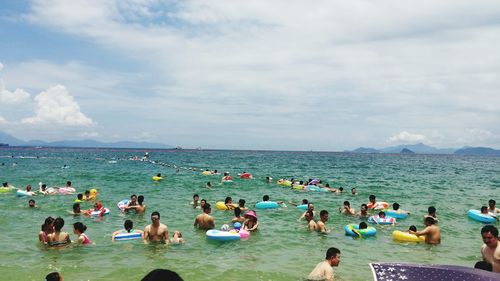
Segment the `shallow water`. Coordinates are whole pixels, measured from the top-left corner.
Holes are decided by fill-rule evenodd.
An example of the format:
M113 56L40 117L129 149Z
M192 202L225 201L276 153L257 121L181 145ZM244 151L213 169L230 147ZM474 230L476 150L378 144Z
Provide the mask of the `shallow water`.
M0 224L3 237L0 241L0 267L3 280L41 280L49 272L57 270L62 272L65 280L139 280L153 268L166 268L176 271L186 280L303 280L319 261L323 261L327 247L338 247L342 252L341 264L335 270L340 280L372 280L368 263L388 261L447 264L471 266L481 258L479 249L482 243L479 232L483 224L467 219L466 210L487 204L488 199L500 200L500 158L440 155L374 155L309 152L199 151L167 150L150 152L151 159L178 166L179 170L161 165L127 160L131 156L143 156L143 151L132 150L82 149L0 149L0 181L7 181L18 188L30 183L36 190L40 181L52 186L61 186L69 179L79 192L96 187L100 194L98 198L111 210L111 214L101 220L84 217L73 217L68 213L76 196L34 196L39 208L34 210L27 207L28 198L17 198L14 193L0 193ZM195 230L192 225L194 218L201 211L192 209L189 203L195 192L213 204L230 195L234 201L244 198L249 206L261 200L263 194L269 194L272 200L299 201L304 197L315 203L316 210L327 209L331 214L327 225L331 231L327 236L308 232L304 222L296 221L301 212L289 204L287 208L257 211L260 223L259 232L246 241L219 243L206 240L204 231ZM398 202L413 214L406 220L400 221L397 226L377 226L377 237L366 239L353 239L344 235L343 226L349 223L358 223L360 219L340 215L337 210L348 199L357 210L370 194L376 194L380 201ZM111 232L121 228L125 219L133 219L136 228L143 229L149 222L149 214L155 210L161 212L161 222L167 224L170 231L181 230L188 243L182 245L143 245L141 241L111 243ZM71 224L80 220L88 226L86 233L95 243L89 247L71 247L64 249L47 249L39 245L37 235L46 216L62 216L66 222L64 229L75 239ZM438 246L393 242L391 236L393 229L406 230L411 223L422 229L422 217L430 205L437 206L442 232L442 244ZM353 186L358 189L358 196L352 196L347 192L341 195L309 192L304 193L264 182L265 176L271 176L276 180L281 177L319 178L335 187L343 186L348 192ZM219 186L220 176L204 176L187 168L228 170L233 176L245 170L254 174L254 180L236 180L232 185ZM121 214L116 207L117 202L134 194L144 194L147 207L146 215ZM217 228L232 219L232 213L213 209ZM155 184L150 177L160 172L166 179ZM206 181L211 181L214 186L212 190L205 189ZM107 162L116 159L116 165ZM68 165L69 169L60 169L64 165Z

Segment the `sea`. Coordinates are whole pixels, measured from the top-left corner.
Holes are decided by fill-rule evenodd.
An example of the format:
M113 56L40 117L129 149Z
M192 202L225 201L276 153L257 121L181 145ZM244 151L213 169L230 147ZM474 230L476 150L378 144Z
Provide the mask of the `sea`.
M316 264L324 260L327 248L335 247L341 250L341 263L334 268L336 280L373 280L369 262L394 262L455 265L471 267L481 258L480 249L482 243L480 231L484 224L469 219L466 214L469 209L478 209L492 199L500 202L500 157L441 155L360 154L323 152L188 150L29 148L0 148L0 180L22 189L29 183L37 190L40 182L53 186L63 186L69 180L79 193L94 188L99 192L98 199L112 211L103 218L70 215L76 195L17 197L15 192L0 193L0 280L44 280L46 273L60 271L65 280L139 280L152 269L161 268L173 270L185 280L305 280ZM276 201L284 201L286 206L271 210L256 210L260 229L244 241L222 242L207 240L205 232L193 227L194 219L201 211L189 205L195 193L213 205L229 196L235 201L245 199L250 209L266 195ZM339 209L345 200L358 210L372 193L379 201L398 202L402 209L412 212L407 219L398 221L395 226L376 226L376 237L356 239L345 235L343 227L348 224L361 222L361 218L339 214ZM154 210L161 213L161 222L167 225L170 232L181 231L187 243L179 245L146 245L140 240L111 242L111 233L122 228L126 219L132 220L136 229L142 229L150 223L150 215ZM71 224L80 221L88 227L86 233L94 243L89 246L70 246L59 250L39 245L38 233L47 216L62 217L65 221L64 229L75 240ZM423 229L423 218L429 206L436 206L443 242L437 246L392 241L393 230L407 230L411 224ZM329 211L328 234L320 234L307 230L305 221L297 220L303 212L288 202L299 203L303 198L313 202L317 211ZM303 192L280 186L275 182L281 178L309 179L317 178L335 188L344 187L344 193ZM116 204L133 194L145 196L146 214L121 213ZM233 211L221 211L212 207L217 229L230 222ZM229 172L234 178L233 184L220 184L222 175L201 175L205 169ZM252 173L254 178L250 180L239 179L237 175L245 171ZM36 200L37 208L28 208L28 202L31 198ZM156 182L151 177L160 172L164 180ZM130 160L142 158L148 151L149 161ZM90 209L93 203L82 203L82 209ZM349 194L353 186L359 191L357 195ZM274 178L272 184L265 181L267 176ZM206 189L207 182L211 182L213 189Z

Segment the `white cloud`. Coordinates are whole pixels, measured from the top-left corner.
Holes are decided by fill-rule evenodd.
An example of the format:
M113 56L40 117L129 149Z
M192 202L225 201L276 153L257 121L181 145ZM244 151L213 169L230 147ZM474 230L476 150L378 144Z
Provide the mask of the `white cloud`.
M6 124L7 122L5 118L1 116L0 117L0 124Z
M99 133L97 132L83 132L79 134L80 137L87 138L94 138L99 136Z
M396 142L422 142L428 139L427 138L427 137L423 135L419 134L413 134L406 131L401 131L401 132L397 134L390 137L388 141L389 142L393 143Z
M8 105L24 103L30 99L30 94L25 91L21 89L17 89L13 92L4 89L0 89L0 105Z
M94 125L93 121L82 113L78 104L63 85L57 85L50 88L36 96L35 100L37 104L35 112L35 116L23 119L21 122L25 124L60 125L65 126L90 126Z

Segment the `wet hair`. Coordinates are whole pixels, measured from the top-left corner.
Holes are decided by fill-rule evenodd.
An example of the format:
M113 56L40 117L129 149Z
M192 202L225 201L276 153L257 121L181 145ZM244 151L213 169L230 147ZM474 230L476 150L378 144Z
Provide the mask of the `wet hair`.
M367 226L366 222L360 222L359 225L359 229L367 229L368 225Z
M46 227L54 222L54 218L53 218L50 216L45 219L44 224L41 225L41 230L43 231L45 228Z
M170 270L164 269L154 269L141 279L141 281L157 281L161 280L178 281L183 281L183 279L175 272Z
M321 210L320 213L320 217L328 214L328 211L326 210Z
M238 204L240 207L244 207L246 202L244 199L239 199Z
M139 204L142 204L144 200L144 196L143 195L139 195L137 201Z
M34 205L35 201L34 199L31 199L27 202L29 203L33 203Z
M199 198L199 195L198 194L194 194L193 196L193 200L196 196L197 197Z
M211 205L208 203L206 203L203 207L203 211L205 212L209 210L211 210Z
M488 207L486 206L482 206L480 210L481 210L481 213L486 212L488 211Z
M45 190L47 186L46 184L42 184L41 186L43 191L44 190Z
M2 185L4 187L8 187L8 182L3 182Z
M74 203L73 206L73 211L74 211L78 208L80 208L80 203Z
M365 207L365 209L368 209L367 204L361 204L361 207Z
M45 278L45 281L57 281L61 280L61 276L59 272L52 272L48 274L47 274Z
M393 204L393 210L398 210L400 208L400 204L396 202L394 203Z
M128 233L130 233L130 230L133 229L133 221L131 220L126 220L124 223L124 229L127 230Z
M88 190L87 189L84 193L85 195L90 194L90 191Z
M498 230L495 226L491 225L488 225L484 226L481 230L481 234L483 234L489 232L493 235L493 236L498 238Z
M225 204L228 204L231 200L232 202L232 198L230 197L226 197L225 200Z
M82 200L83 199L83 195L84 194L81 193L77 194L77 198L78 200Z
M237 206L234 210L234 213L236 217L239 217L241 214L241 209L238 207Z
M309 203L307 199L302 199L301 203L304 205L307 205Z
M349 201L345 201L344 200L343 205L348 205L346 206L350 207L350 202Z
M306 213L304 213L312 218L314 217L314 213L311 211L306 211Z
M71 186L72 184L72 182L71 181L67 181L66 184L67 186Z
M374 195L370 195L369 198L370 202L371 200L375 200L376 198L376 196Z
M430 206L429 208L428 206L428 212L429 214L433 214L436 213L436 208L434 206Z
M151 217L154 216L158 216L159 219L160 217L160 213L158 211L154 211L153 213L152 211Z
M269 196L268 195L264 195L263 197L263 201L269 201Z
M342 192L344 188L343 187L339 187L339 189L338 190Z
M429 216L430 217L426 217L424 221L427 223L432 225L436 223L435 219L434 218Z
M415 225L411 225L409 228L409 230L416 232L417 230L417 229Z
M326 259L331 259L329 258L336 257L338 253L339 254L341 253L340 250L334 247L332 247L328 249L326 253Z
M487 202L490 204L495 205L496 203L496 201L492 199L491 199Z
M133 194L129 197L132 199L134 197L138 198L137 197L137 195L135 194Z
M200 203L205 202L205 204L207 204L207 200L206 199L202 199L201 198Z
M161 177L161 173L159 173L158 172L157 177Z
M478 261L474 266L475 269L479 269L492 272L493 268L492 264L485 261Z
M385 212L383 211L381 211L378 213L379 217L381 216L385 216Z
M60 217L57 217L54 221L54 227L55 231L60 231L64 225L64 219Z
M84 233L86 231L87 227L87 226L80 222L77 222L73 224L74 229L79 231L80 233Z

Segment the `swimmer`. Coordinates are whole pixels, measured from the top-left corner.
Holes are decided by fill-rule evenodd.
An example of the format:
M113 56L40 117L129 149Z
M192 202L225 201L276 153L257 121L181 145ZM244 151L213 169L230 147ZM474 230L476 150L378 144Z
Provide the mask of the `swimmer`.
M492 199L491 198L488 202L489 207L488 208L488 212L492 213L493 214L500 214L500 209L498 208L496 208L496 201Z
M357 215L361 217L369 217L368 209L367 204L362 204L360 208L360 212Z
M72 209L74 209L70 212L69 213L73 215L79 215L81 214L80 203L74 203Z
M45 278L45 281L63 281L63 279L61 273L57 272L52 272L48 274L47 274Z
M253 210L247 211L244 215L245 220L243 226L243 230L248 230L246 231L254 232L258 230L259 222L258 224L258 219L255 211Z
M266 183L272 183L273 178L269 176L266 176Z
M318 226L317 231L321 233L328 233L329 231L326 227L326 223L328 220L329 216L328 211L324 210L323 209L320 213L320 219L317 223Z
M48 235L54 233L54 218L50 217L47 217L41 227L41 231L39 233L39 241L43 244L48 244Z
M356 188L352 188L351 191L351 195L357 195L358 194Z
M269 195L264 195L262 199L262 201L267 202L268 202L270 198ZM278 205L279 204L283 204L285 202L283 201L276 201Z
M135 207L137 204L137 196L136 194L132 194L130 197L130 199L128 203L125 207L124 210L127 211L131 209L134 209L135 211Z
M435 207L434 206L430 206L428 209L428 214L424 216L424 222L427 217L432 217L434 219L435 223L438 223L439 221L437 217L436 211L437 212Z
M203 211L204 206L208 203L207 202L206 199L202 199L200 200L200 204L199 208Z
M225 172L224 175L221 180L221 183L228 182L232 181L233 179L231 175L230 176L228 172Z
M59 217L54 220L54 232L50 234L47 236L48 240L48 245L52 247L60 247L65 246L71 243L71 241L68 233L61 231L63 226L64 226L64 220L60 217Z
M316 212L314 210L314 204L310 202L309 201L307 208L307 210L300 216L298 220L302 220L300 219L305 218L306 213L309 211L313 212L313 216L317 215L316 214Z
M175 244L181 244L185 243L185 241L183 237L181 232L179 231L175 231L171 240L172 243Z
M426 227L424 230L420 231L409 231L410 234L414 234L418 236L425 236L425 243L430 244L436 245L441 243L441 235L439 227L435 225L436 221L431 217L426 217L424 222Z
M399 205L396 201L394 204L393 202L393 210L397 213L401 214L405 214L409 215L410 213L410 212L400 209L400 203Z
M207 181L206 188L208 189L212 189L213 186L212 185L210 181L208 183Z
M317 280L334 281L334 271L332 267L337 266L340 262L340 257L341 253L339 249L332 247L327 250L325 261L318 263L311 273L308 276L307 280Z
M302 199L300 204L297 204L291 201L289 201L289 204L293 205L292 206L307 205L309 203L307 199Z
M232 218L231 223L233 223L238 222L243 223L245 219L242 217L241 216L241 209L238 207L237 206L234 210L234 215L235 215L233 219Z
M92 200L90 193L89 189L88 191L87 189L84 193L84 195L85 195L83 200L88 201Z
M74 241L74 243L81 245L88 245L92 243L90 239L88 237L84 232L85 232L87 228L84 224L80 222L77 222L73 224L73 228L74 234L76 234L78 236L77 240Z
M492 271L500 274L500 247L498 235L498 230L495 226L491 225L486 225L481 229L481 233L482 239L484 243L481 248L481 252L483 259L483 261L488 263L492 265Z
M199 196L198 194L194 194L193 196L193 200L189 203L194 207L192 208L198 208L200 207Z
M167 225L163 224L160 223L160 213L156 211L154 211L151 215L151 219L152 223L149 225L145 227L143 236L144 238L144 244L148 244L151 242L153 242L168 243L169 239L168 229Z
M241 211L245 211L248 209L245 206L246 201L243 199L239 199L238 204Z
M354 209L350 207L350 202L348 201L344 201L343 206L342 208L339 208L340 213L347 215L355 215L356 213Z
M309 230L312 231L316 231L318 227L317 223L314 220L314 215L312 211L306 211L305 216L305 217L307 224Z
M411 225L407 231L406 232L408 233L413 232L417 232L417 229L415 225Z
M115 240L116 235L126 233L140 233L142 238L143 236L143 231L134 229L133 226L133 221L129 220L126 220L124 223L124 229L115 231L112 235L112 241L116 241Z
M31 199L28 201L28 204L29 208L37 208L39 207L35 204L35 200Z
M210 215L211 211L211 207L210 204L206 203L203 208L203 213L196 216L194 223L194 226L199 229L206 230L212 229L215 228L215 222L214 218Z
M360 230L367 229L368 227L367 223L365 222L360 222L358 226L358 229L353 228L351 229L354 234L356 234L357 237L361 237L362 236L360 232L358 231Z
M80 193L78 194L77 195L77 199L75 199L74 203L79 203L83 202L83 195L84 194Z
M94 209L85 210L83 213L88 216L90 216L92 212L99 212L99 214L98 216L102 217L104 214L106 210L102 205L103 204L99 201L94 203Z
M235 208L232 202L232 198L230 197L226 197L225 200L225 205L228 210L233 210Z

